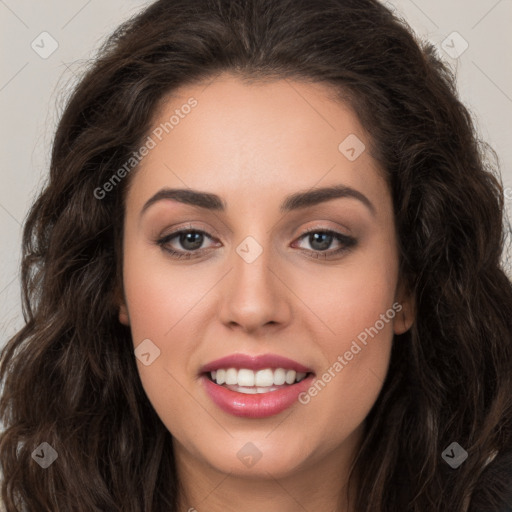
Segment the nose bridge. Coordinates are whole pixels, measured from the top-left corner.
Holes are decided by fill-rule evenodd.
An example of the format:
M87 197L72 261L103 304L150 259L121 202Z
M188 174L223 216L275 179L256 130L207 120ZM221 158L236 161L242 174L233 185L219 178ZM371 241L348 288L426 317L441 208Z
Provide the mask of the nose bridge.
M268 301L272 299L275 293L275 277L272 271L272 251L270 237L261 230L257 234L253 232L254 234L246 236L235 248L232 259L233 269L233 292L238 295L246 301L259 300L264 300Z
M234 247L230 263L231 271L222 292L221 299L222 303L221 312L221 318L224 323L237 324L246 329L254 329L269 323L281 323L286 322L289 315L289 305L287 304L286 289L276 276L278 266L272 246L271 238L263 227L258 230L253 229L251 234L246 236L239 244Z

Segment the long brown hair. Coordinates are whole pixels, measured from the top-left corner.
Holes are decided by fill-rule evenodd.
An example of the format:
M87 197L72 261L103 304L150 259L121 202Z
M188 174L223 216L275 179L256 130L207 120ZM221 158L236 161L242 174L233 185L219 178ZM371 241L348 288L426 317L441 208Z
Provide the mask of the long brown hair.
M118 322L117 299L122 281L120 258L125 190L136 168L100 199L97 192L130 158L147 135L160 99L179 86L212 78L226 70L245 80L295 79L326 83L353 107L372 139L370 151L385 172L392 195L400 249L400 273L416 299L416 321L409 331L394 338L389 371L381 393L367 419L367 433L354 465L361 476L355 503L358 512L500 511L512 498L512 285L501 264L505 234L503 189L493 152L478 140L471 117L458 98L451 70L441 62L431 45L417 41L408 26L375 0L159 0L115 30L70 97L55 135L48 182L30 210L24 226L22 272L24 326L1 351L0 380L4 386L0 402L0 418L5 426L0 438L1 492L7 511L86 512L155 512L176 510L178 487L170 434L149 403L138 376L129 329ZM450 468L441 455L454 441L466 450L469 458L457 469ZM52 465L43 470L31 454L45 441L59 454Z

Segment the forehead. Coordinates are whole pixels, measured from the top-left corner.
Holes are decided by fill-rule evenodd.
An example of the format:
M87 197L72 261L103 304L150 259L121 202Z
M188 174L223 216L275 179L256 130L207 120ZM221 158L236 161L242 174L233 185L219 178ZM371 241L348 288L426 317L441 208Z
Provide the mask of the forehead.
M231 75L222 75L210 82L184 86L163 99L155 113L149 134L155 145L143 159L133 179L139 195L146 197L160 187L178 186L212 191L226 197L236 195L237 199L270 200L297 190L342 184L362 190L367 195L382 196L382 188L386 186L378 165L369 152L370 140L355 114L348 105L335 98L333 89L324 84L299 82L283 79L270 82L246 83Z

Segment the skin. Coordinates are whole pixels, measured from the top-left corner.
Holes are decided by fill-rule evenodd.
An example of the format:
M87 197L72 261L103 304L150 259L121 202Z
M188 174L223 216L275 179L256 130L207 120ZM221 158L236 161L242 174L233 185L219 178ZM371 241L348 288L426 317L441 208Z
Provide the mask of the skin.
M180 510L239 511L354 510L343 496L349 469L362 437L365 418L379 395L388 367L393 335L405 332L413 323L413 302L404 292L398 273L398 251L391 196L383 175L368 149L352 162L337 147L350 134L355 134L369 149L370 140L352 110L334 98L328 86L284 80L246 85L230 74L222 74L210 83L184 86L162 103L153 121L156 128L193 96L199 104L152 149L132 176L126 202L123 249L123 298L118 315L121 322L130 326L135 347L148 338L160 349L160 356L147 366L136 360L142 384L155 410L173 436L178 472L183 488ZM318 378L342 356L361 332L373 325L396 302L402 308L306 406L297 402L283 413L263 419L238 418L219 409L204 391L198 376L201 365L233 353L284 355L312 368ZM333 185L350 186L365 195L374 206L374 213L355 197L338 198L282 215L278 209L287 194ZM167 199L155 202L140 216L145 202L164 187L194 189L219 195L228 206L225 212L215 212ZM155 240L189 226L208 232L195 259L173 259ZM357 239L353 248L326 259L320 256L319 244L303 233L308 228L330 229ZM264 251L249 264L235 250L248 235L254 238ZM257 463L247 468L236 454L249 441L263 454ZM185 253L189 247L176 237L166 245ZM342 247L334 238L326 251Z

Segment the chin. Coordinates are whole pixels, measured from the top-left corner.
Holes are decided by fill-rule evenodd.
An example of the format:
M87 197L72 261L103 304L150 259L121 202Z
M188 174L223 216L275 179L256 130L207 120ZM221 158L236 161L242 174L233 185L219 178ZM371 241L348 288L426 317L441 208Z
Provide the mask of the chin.
M304 468L310 461L310 453L305 450L303 439L298 439L296 444L291 439L286 443L265 439L268 431L259 436L247 436L234 439L224 440L224 442L208 442L206 446L196 446L196 457L204 461L218 472L245 477L266 479L271 478L285 478ZM213 445L217 448L212 450Z

